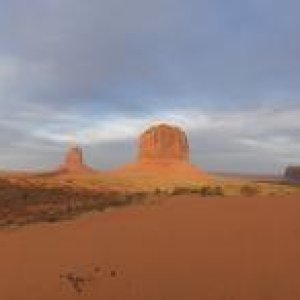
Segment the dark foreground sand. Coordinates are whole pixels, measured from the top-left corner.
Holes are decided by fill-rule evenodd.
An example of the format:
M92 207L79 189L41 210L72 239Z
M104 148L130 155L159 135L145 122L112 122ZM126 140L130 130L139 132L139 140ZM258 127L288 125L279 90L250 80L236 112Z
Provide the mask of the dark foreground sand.
M73 221L56 224L34 225L15 230L0 230L0 300L59 300L70 299L125 300L129 299L150 300L168 299L227 300L269 300L276 299L281 300L300 299L300 201L297 197L267 198L201 198L185 196L165 200L159 204L122 208L111 212L88 215Z

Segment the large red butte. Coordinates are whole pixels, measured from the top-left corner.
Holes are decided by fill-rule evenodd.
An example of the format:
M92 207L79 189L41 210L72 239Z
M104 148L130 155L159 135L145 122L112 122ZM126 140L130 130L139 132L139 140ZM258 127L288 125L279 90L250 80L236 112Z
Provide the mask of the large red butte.
M164 124L159 125L151 127L142 134L139 140L139 161L150 161L171 160L175 160L188 162L189 158L189 147L187 137L184 131L177 127Z
M133 175L141 178L147 176L153 176L157 178L169 179L192 180L210 180L209 176L193 165L189 161L189 146L187 137L184 131L178 127L165 124L162 124L153 126L142 133L138 141L138 153L137 162L123 167L117 172L124 176L131 176Z

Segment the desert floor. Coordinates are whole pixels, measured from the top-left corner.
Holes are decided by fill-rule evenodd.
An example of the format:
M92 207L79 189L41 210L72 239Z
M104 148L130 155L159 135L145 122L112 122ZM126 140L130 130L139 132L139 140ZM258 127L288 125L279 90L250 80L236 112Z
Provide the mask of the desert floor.
M195 299L236 300L283 300L300 299L300 199L296 196L274 197L216 197L203 198L196 196L174 196L152 204L125 207L102 213L87 214L74 220L53 224L41 224L25 226L18 229L1 229L0 234L0 300L64 300L70 299L125 300L129 299L150 300L190 300Z

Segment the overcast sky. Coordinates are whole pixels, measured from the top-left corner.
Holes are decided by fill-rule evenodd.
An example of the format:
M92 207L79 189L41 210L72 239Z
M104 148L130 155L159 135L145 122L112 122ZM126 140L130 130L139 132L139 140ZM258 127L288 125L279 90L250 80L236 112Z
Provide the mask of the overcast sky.
M165 121L182 126L188 133L192 151L192 162L208 170L271 173L280 173L287 164L300 164L300 2L295 0L65 0L0 0L0 169L40 169L51 168L60 163L70 142L75 141L83 145L87 162L100 169L113 168L133 160L136 152L135 143L139 133L153 123Z

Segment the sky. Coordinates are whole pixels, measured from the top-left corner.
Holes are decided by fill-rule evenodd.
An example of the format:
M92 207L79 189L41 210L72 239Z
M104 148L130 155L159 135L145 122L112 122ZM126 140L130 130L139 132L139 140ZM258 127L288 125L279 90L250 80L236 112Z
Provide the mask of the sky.
M137 136L151 124L167 122L181 126L188 134L191 150L191 159L194 164L210 171L245 172L250 173L281 173L287 165L300 163L300 2L295 0L89 0L0 0L0 169L22 170L26 169L39 170L53 168L61 162L70 143L77 143L83 146L86 161L98 169L116 168L135 159Z

